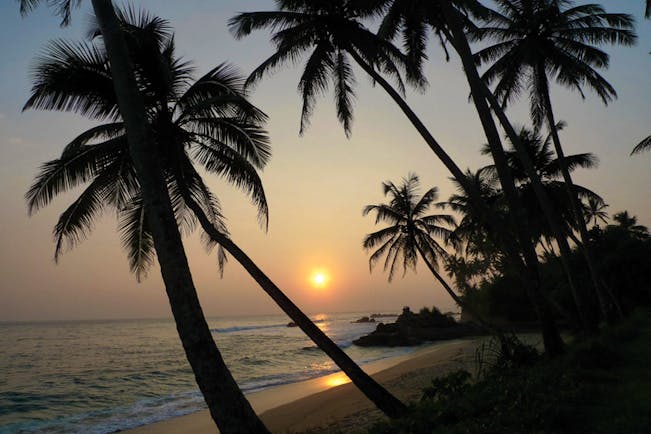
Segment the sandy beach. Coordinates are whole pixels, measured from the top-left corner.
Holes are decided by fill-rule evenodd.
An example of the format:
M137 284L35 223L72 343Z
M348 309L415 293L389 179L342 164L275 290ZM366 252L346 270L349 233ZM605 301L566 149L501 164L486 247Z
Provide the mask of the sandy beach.
M338 373L311 380L277 387L248 395L249 400L268 428L274 433L294 433L363 432L364 428L383 417L368 399L352 385L344 374ZM410 354L380 361L363 366L364 370L403 401L419 399L423 387L427 386L432 378L462 368L472 370L479 339L467 339L426 346ZM125 431L129 434L216 434L218 432L207 410Z

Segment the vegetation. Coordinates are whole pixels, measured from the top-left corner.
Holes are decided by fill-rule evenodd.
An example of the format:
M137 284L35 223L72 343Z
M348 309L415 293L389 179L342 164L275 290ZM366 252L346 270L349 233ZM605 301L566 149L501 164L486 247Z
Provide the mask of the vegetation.
M469 312L479 324L490 331L496 331L473 308L465 304L462 300L439 273L439 261L447 261L448 253L438 242L437 237L447 243L452 232L450 228L455 225L454 217L446 214L426 214L439 196L437 187L430 188L418 199L419 179L415 174L409 174L398 187L392 182L383 183L384 195L390 197L390 202L386 204L368 205L363 209L363 214L376 213L376 223L387 222L389 226L366 236L362 246L367 250L374 250L369 259L369 265L371 269L382 257L386 257L384 263L384 270L389 271L388 280L392 280L396 267L402 265L404 275L409 268L415 269L419 258L423 260L432 274L454 301Z
M261 223L266 226L268 212L264 191L256 170L263 167L270 155L266 132L262 128L266 116L248 101L242 85L243 81L231 67L223 64L213 69L194 83L190 82L191 66L174 56L174 40L164 20L146 15L137 16L129 14L120 16L130 50L138 60L135 64L140 89L145 98L151 137L157 145L178 225L188 233L198 220L206 235L205 240L208 248L219 242L219 266L223 268L226 250L234 256L283 310L365 393L391 416L399 415L404 406L370 377L308 318L256 265L228 236L217 197L210 191L192 163L199 162L208 173L219 175L249 193L258 210ZM89 183L83 193L62 215L55 229L57 258L65 238L72 246L90 231L94 220L106 205L114 207L118 215L124 246L128 250L131 267L139 278L153 262L153 244L139 187L128 152L124 126L118 117L114 122L97 126L77 137L63 150L62 158L46 163L27 195L30 209L37 209L48 204L54 196L80 184ZM111 75L106 69L109 62L101 48L94 45L73 45L57 40L35 68L36 82L26 108L62 109L73 103L80 113L100 118L119 114L111 90Z
M412 404L409 417L396 421L378 424L368 432L375 434L386 433L465 433L469 432L498 433L508 432L527 433L553 432L582 433L646 432L651 425L647 409L651 401L651 377L646 366L650 354L651 324L648 311L642 311L625 323L609 330L599 337L573 342L565 356L552 360L541 358L532 347L523 347L516 364L499 352L493 358L483 359L486 365L479 375L474 377L466 371L460 371L433 380L431 386L425 389L420 402Z
M373 432L581 432L640 432L650 429L651 420L629 414L649 407L650 380L643 368L651 332L647 312L614 327L607 327L651 302L651 288L645 276L651 255L651 236L627 210L616 214L609 225L606 202L588 187L574 184L572 171L596 166L597 158L590 153L566 155L559 136L564 124L554 118L550 87L553 82L581 93L590 88L607 104L617 96L614 87L597 71L608 67L609 55L598 47L607 44L632 45L635 41L632 16L607 12L599 5L563 0L494 1L495 11L474 0L276 0L276 10L241 13L228 22L235 37L241 38L261 29L271 29L275 51L245 79L226 63L193 81L191 65L176 57L169 23L154 16L116 11L111 0L91 0L96 19L87 43L52 42L35 68L33 92L24 109L71 111L102 123L72 139L58 158L44 164L27 194L30 213L48 205L55 196L83 185L84 189L60 217L55 229L55 257L87 236L105 208L114 208L132 272L140 279L157 257L181 341L202 393L221 432L267 432L226 368L207 326L187 262L181 236L200 223L208 247L217 246L220 268L228 251L308 336L323 349L385 414L397 420L376 427ZM408 413L403 404L368 376L291 302L230 238L216 194L209 190L197 167L222 177L245 192L256 207L261 224L266 228L269 209L259 173L271 156L270 140L265 129L266 115L249 101L247 88L281 66L297 63L306 57L298 86L303 102L299 135L308 127L318 97L333 86L337 116L347 136L352 135L356 65L390 97L449 172L459 192L438 205L436 186L419 195L419 177L410 173L399 186L389 181L382 185L389 202L365 207L364 212L389 225L365 237L363 247L371 252L370 267L382 259L390 281L397 269L417 268L419 257L456 303L499 337L499 344L482 355L484 363L478 378L462 371L435 381ZM452 158L406 101L406 86L425 92L427 81L423 72L431 39L441 42L447 56L458 55L487 144L482 151L493 163L474 172ZM492 325L508 327L529 323L536 317L545 352L544 356ZM514 127L505 108L526 90L531 104L530 126ZM56 8L65 26L79 0L18 0L24 14L42 2ZM617 403L613 412L604 409L607 397L627 393L640 398L639 409ZM449 326L454 321L434 309L404 318ZM577 339L565 356L558 322L588 338ZM446 207L460 217L444 214L428 214L432 206ZM634 147L633 154L650 149L650 137ZM471 42L483 47L473 53Z
M632 45L636 38L632 30L634 20L630 15L606 13L601 6L592 3L575 7L568 2L545 0L512 1L506 0L498 3L498 10L491 10L484 20L488 26L479 29L478 34L481 40L495 40L495 44L482 49L474 55L478 63L491 63L482 77L487 83L498 82L493 93L502 107L518 96L522 89L529 89L532 123L537 129L545 120L553 143L569 200L569 208L573 214L581 241L579 248L584 254L590 273L592 283L604 317L609 319L617 307L606 293L608 289L602 287L600 273L594 262L592 252L586 244L588 234L579 199L570 172L570 163L566 160L553 113L549 85L550 77L560 84L578 92L584 97L583 87L587 87L596 92L605 104L617 96L614 88L597 72L597 68L608 67L609 55L595 47L606 43ZM586 308L582 297L575 290L574 297L580 314L589 328ZM555 236L562 247L564 256L568 255L562 233Z

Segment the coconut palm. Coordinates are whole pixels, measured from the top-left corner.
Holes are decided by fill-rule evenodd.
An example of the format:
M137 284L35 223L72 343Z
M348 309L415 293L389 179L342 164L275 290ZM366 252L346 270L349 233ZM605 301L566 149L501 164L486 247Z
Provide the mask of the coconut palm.
M540 126L545 121L551 134L582 242L589 238L579 199L574 191L573 183L555 123L550 94L549 82L554 79L560 84L577 91L584 97L584 86L596 92L605 104L617 96L614 88L597 72L597 68L608 67L609 55L594 46L607 43L629 45L634 43L636 38L632 30L633 18L625 14L610 14L605 12L601 6L594 4L574 6L572 2L564 0L528 0L524 1L502 0L497 3L497 10L492 12L486 17L487 25L478 33L484 38L494 39L496 43L477 52L475 56L478 63L493 62L482 75L489 84L496 81L495 94L501 104L505 105L518 96L524 89L528 89L532 116L535 126ZM612 314L607 297L602 293L600 279L589 249L585 243L580 248L586 259L603 314L607 317Z
M147 215L140 214L139 224L148 226L151 233L149 244L154 246L179 335L188 359L213 418L222 433L267 432L228 370L219 351L214 342L201 308L187 262L169 193L170 187L157 152L155 141L150 139L147 124L148 115L121 25L110 0L91 0L109 63L104 63L105 71L113 76L113 82L104 82L103 97L115 92L112 112L103 112L101 102L95 103L96 94L65 94L64 89L56 89L50 101L52 107L89 114L101 118L116 118L119 111L128 145L116 161L130 158L134 175L141 192L140 198ZM104 171L108 175L94 177L96 166L89 171L80 170L75 176L62 175L61 180L74 179L81 182L92 180L94 186L84 198L87 213L77 222L84 228L100 208L97 195L105 194L100 184L110 190L110 176L118 169ZM55 0L47 4L58 6L65 25L69 20L71 6L80 2L69 0ZM110 140L111 134L116 135L115 131L103 130L107 137L99 133L94 138L108 138L104 151L111 146L117 147L119 140ZM39 4L40 0L21 0L21 11L25 13ZM86 155L95 151L99 167L102 163L100 146L89 149ZM51 193L66 189L67 185L54 185ZM84 229L74 229L69 234L84 233ZM86 51L84 58L90 61L92 53ZM113 192L121 194L126 191L116 187ZM130 205L139 207L135 199ZM76 211L72 209L68 211L73 217ZM46 105L47 95L41 104ZM73 159L71 164L81 161Z
M398 186L389 181L382 184L384 195L389 197L389 202L375 205L367 205L363 211L363 216L373 212L376 217L375 223L386 222L389 226L366 236L363 242L364 249L373 252L368 260L371 271L376 263L384 257L384 270L388 272L388 280L391 281L397 269L402 266L404 276L409 268L416 269L419 256L434 276L457 304L472 315L482 326L492 332L497 331L460 298L439 273L439 261L447 261L449 255L436 239L447 241L455 224L454 218L446 214L426 214L438 198L438 187L430 188L419 198L419 177L411 172Z
M521 245L526 265L523 271L528 277L528 282L536 282L539 274L539 265L534 248L526 231L527 225L520 225L528 218L519 200L515 186L507 164L499 133L487 102L492 102L492 94L485 84L480 78L475 66L465 32L474 29L474 24L468 19L469 15L482 16L486 10L480 3L474 0L441 0L435 1L373 0L379 14L385 14L379 32L380 36L391 39L401 32L403 43L411 60L417 65L421 65L424 57L424 48L430 32L437 35L444 49L448 41L460 56L479 118L491 148L491 153L497 167L499 176L510 205L510 225L516 228L515 234ZM518 142L517 134L501 109L493 107L510 138L514 143L532 177L534 190L539 197L544 213L560 239L559 243L569 256L570 249L564 243L559 224L552 212L551 203L524 152ZM536 285L524 284L530 291L530 297L542 319L546 346L550 354L562 351L560 338L553 324L553 320ZM514 239L505 237L503 232L501 245L507 245ZM513 263L519 262L510 255ZM571 275L567 275L572 287ZM450 56L446 50L446 58ZM566 263L565 269L570 270ZM567 262L564 255L563 261Z
M251 73L248 82L253 84L282 65L289 63L297 63L301 57L308 56L299 84L303 102L300 133L304 131L309 122L317 97L328 90L330 83L334 83L335 96L338 116L347 134L351 132L353 116L354 86L355 82L350 59L354 61L370 76L373 81L381 86L400 108L455 179L477 199L474 206L486 211L481 202L479 192L472 191L472 186L465 177L464 173L440 145L405 101L402 95L404 88L401 71L405 72L409 82L421 88L426 84L419 70L392 44L379 38L365 27L361 20L375 14L377 6L374 2L347 0L323 1L292 1L276 0L278 10L273 11L241 13L229 21L229 26L237 38L242 38L261 28L270 28L273 32L272 41L276 47L276 52ZM396 88L384 78L383 73L396 82Z
M130 51L138 61L134 66L139 78L139 86L147 109L151 140L155 141L177 222L182 229L192 230L196 220L184 200L186 190L217 228L227 234L218 200L194 167L199 164L210 173L218 175L247 192L257 207L260 221L266 225L268 210L264 191L257 170L262 169L270 157L269 139L263 127L266 116L248 101L242 87L243 80L232 66L223 63L192 83L192 67L174 57L174 39L166 33L167 23L161 19L144 14L137 16L121 16ZM55 228L55 260L65 245L73 246L89 234L94 221L108 205L117 211L124 246L128 253L130 266L138 279L145 275L154 258L153 242L141 191L129 153L125 125L119 115L106 55L100 44L75 44L59 40L48 46L34 69L34 87L24 109L73 110L92 119L108 121L81 133L65 147L60 158L45 163L27 195L30 214L47 205L54 197L81 184L89 183L84 191L61 216Z
M314 340L371 399L386 407L393 402L393 407L399 408L403 405L366 374L289 299L280 290L229 237L222 222L218 203L192 165L194 159L210 172L226 176L228 180L248 190L258 207L261 220L266 224L267 208L261 183L254 169L262 167L269 157L268 138L260 126L266 117L246 100L241 79L227 66L219 66L194 83L188 83L189 66L174 57L173 41L172 37L164 37L162 41L151 41L164 32L165 21L140 17L140 23L130 26L128 42L135 58L140 59L136 66L151 118L150 123L164 161L170 184L170 192L178 215L177 219L182 226L192 226L196 217L207 235L210 244L217 243L235 257L284 311ZM136 207L119 203L113 205L124 215L122 228L126 233L124 238L132 260L138 260L134 268L139 275L150 262L151 251L150 236L146 228L138 224L144 212L140 199ZM76 58L63 65L47 61L39 67L48 74L40 88L56 86L70 89L80 82L78 70L83 70L90 82L100 84L99 94L102 88L103 70L96 71L96 78L88 73L101 62L84 62L82 56L69 53L62 54L57 52L53 58ZM58 239L78 237L76 233L69 235L62 227L57 234ZM88 137L101 133L103 127L97 127L81 136ZM121 172L110 176L109 179L132 185L131 180L119 180ZM48 187L37 181L32 190L41 191ZM110 124L103 128L119 132L121 125ZM49 170L40 177L54 183ZM51 77L52 70L57 70L56 76ZM93 86L85 84L83 88L87 90ZM80 158L71 154L67 159ZM121 196L111 193L110 198ZM38 93L31 99L37 99Z
M617 223L616 227L625 231L633 237L639 239L643 240L649 238L649 231L647 227L642 225L637 225L637 216L631 216L627 211L623 211L617 213L613 215L613 221Z
M609 206L605 203L594 198L589 198L587 202L584 205L584 214L588 223L592 222L595 227L598 227L599 221L607 224L608 215L605 209Z
M554 211L562 225L564 236L575 239L573 233L577 228L577 224L572 213L562 176L560 165L552 150L551 135L543 139L539 132L534 131L525 127L521 127L518 134L520 143L524 146L535 168L537 176L541 181L547 195L551 200L554 207ZM523 202L529 211L529 215L534 216L529 220L532 227L532 233L540 239L553 239L555 234L545 218L532 186L532 182L512 142L511 148L506 151L509 164L516 180ZM573 154L565 157L571 172L577 168L595 168L598 163L597 157L590 153ZM581 198L599 204L603 204L603 199L595 193L585 187L574 185L575 194ZM479 170L488 176L489 181L495 182L496 175L494 166L488 166ZM486 144L481 152L485 154L490 152ZM557 125L558 130L564 128L565 124L561 122Z
M577 226L572 214L569 199L564 192L565 184L561 181L562 175L559 162L552 149L552 139L550 134L544 140L540 133L525 127L521 127L518 133L519 141L526 151L535 169L537 177L541 180L547 195L551 200L565 236L573 237L572 233ZM523 200L529 210L535 230L540 236L554 237L553 231L545 218L532 187L532 182L513 144L510 142L510 147L506 152L507 158ZM591 152L566 156L566 160L571 172L578 168L590 169L596 167L598 163L597 159ZM576 194L583 199L592 200L598 203L603 203L602 199L595 193L585 187L574 185ZM490 182L496 183L495 166L488 166L479 170L487 176ZM490 152L488 145L484 145L481 153L486 154ZM560 121L556 127L561 130L566 125Z
M345 129L349 131L352 116L353 76L347 60L348 55L378 84L383 88L401 109L429 146L454 177L468 192L483 222L502 240L501 244L511 259L523 272L526 287L530 289L537 305L545 304L538 291L539 283L537 259L533 246L527 241L528 237L521 233L518 239L526 244L523 248L526 265L522 264L522 255L485 203L461 170L440 145L405 101L400 92L403 87L399 72L404 69L410 82L420 88L425 82L419 70L391 44L378 38L364 27L360 20L370 15L377 14L379 2L346 0L327 1L289 1L277 0L278 11L243 13L230 20L230 25L236 37L243 37L258 29L267 27L275 31L272 40L276 46L276 52L251 74L250 81L254 82L284 63L295 63L302 55L311 52L299 84L304 101L303 120L311 114L316 96L327 90L330 81L334 81L337 110ZM562 342L547 308L541 306L538 310L545 319L545 343L550 354L562 352ZM398 91L380 74L386 73L397 81ZM514 187L509 190L511 201L518 202ZM516 224L517 219L513 218L511 223L522 233L522 227ZM506 182L514 185L507 173L503 173ZM495 128L493 137L500 141ZM521 211L522 207L515 206L511 208Z

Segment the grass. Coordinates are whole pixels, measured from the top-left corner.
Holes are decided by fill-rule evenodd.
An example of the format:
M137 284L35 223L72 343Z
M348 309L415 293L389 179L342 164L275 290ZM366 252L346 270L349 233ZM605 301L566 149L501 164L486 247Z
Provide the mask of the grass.
M575 341L569 348L565 356L551 360L539 357L515 365L498 359L478 378L459 372L434 380L431 387L425 389L422 401L411 405L409 416L401 420L378 424L369 431L374 434L403 433L600 433L651 433L651 311L641 311L620 325L606 329L597 337Z

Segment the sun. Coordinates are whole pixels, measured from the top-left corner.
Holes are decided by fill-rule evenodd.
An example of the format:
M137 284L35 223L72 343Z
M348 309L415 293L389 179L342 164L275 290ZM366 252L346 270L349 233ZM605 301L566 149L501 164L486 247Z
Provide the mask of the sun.
M325 288L329 280L329 276L327 272L323 270L316 270L311 274L310 281L311 285L315 288Z

